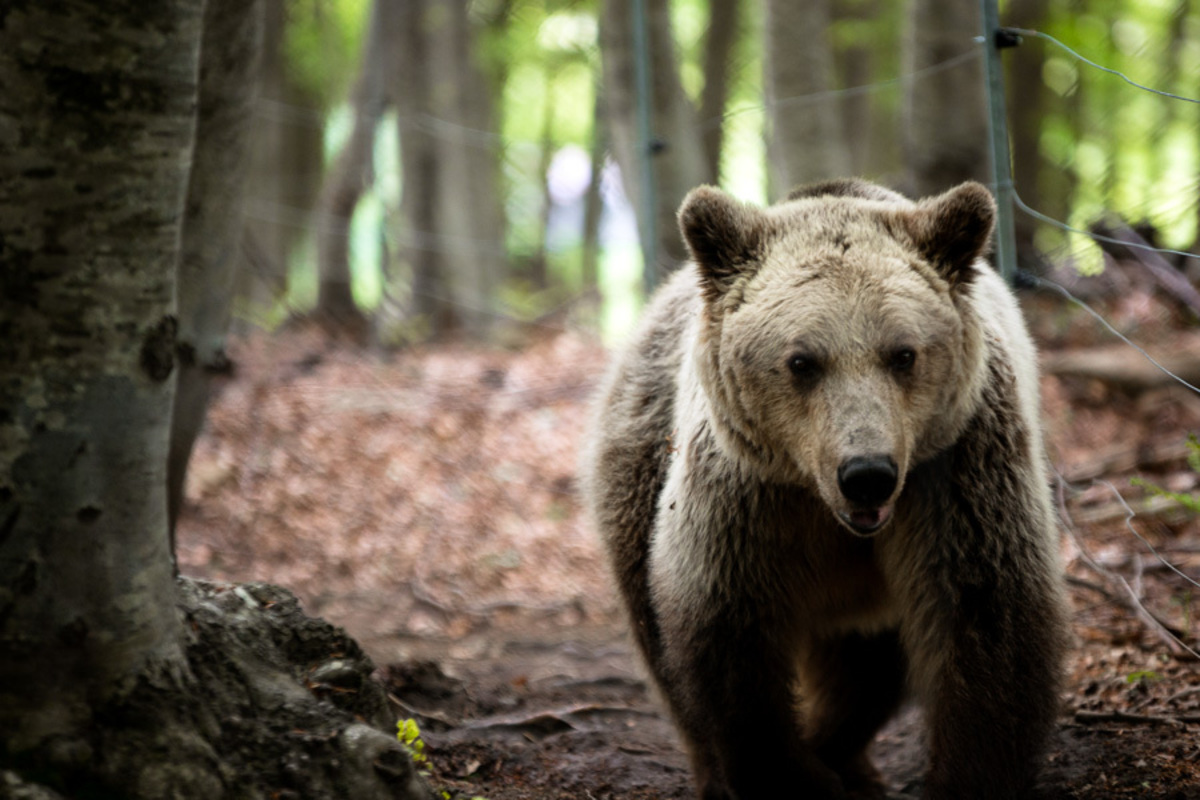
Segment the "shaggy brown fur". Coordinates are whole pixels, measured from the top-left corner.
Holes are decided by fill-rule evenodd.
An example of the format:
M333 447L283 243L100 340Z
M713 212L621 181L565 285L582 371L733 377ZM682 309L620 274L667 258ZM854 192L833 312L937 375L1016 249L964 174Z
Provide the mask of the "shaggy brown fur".
M804 798L882 798L884 789L864 750L908 691L925 703L930 733L929 799L1011 800L1030 796L1044 744L1053 726L1066 625L1037 409L1036 358L1015 301L981 256L990 238L995 208L988 191L973 183L918 203L863 181L833 181L802 189L767 210L745 205L708 186L692 191L679 211L681 229L695 260L660 290L606 383L584 472L586 490L643 654L690 752L699 792L704 799L778 797L780 786Z

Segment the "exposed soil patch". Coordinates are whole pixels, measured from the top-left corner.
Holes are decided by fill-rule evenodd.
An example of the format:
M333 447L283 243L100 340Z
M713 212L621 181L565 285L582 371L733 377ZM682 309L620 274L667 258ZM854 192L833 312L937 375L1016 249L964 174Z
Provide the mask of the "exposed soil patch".
M548 335L520 352L450 346L379 356L339 345L314 329L253 336L229 348L238 368L214 406L195 456L178 537L183 571L222 580L270 580L295 590L309 611L346 627L381 666L396 714L420 722L437 785L498 800L534 798L671 798L692 796L686 760L638 670L598 548L580 513L573 477L589 392L607 362L603 347L575 334ZM1193 492L1200 478L1187 464L1186 433L1200 429L1200 397L1176 385L1129 391L1092 377L1046 377L1043 386L1051 457L1061 478L1060 498L1070 534L1064 537L1079 644L1072 656L1059 733L1043 783L1045 798L1200 798L1200 670L1184 647L1199 650L1200 528L1194 516L1130 483L1134 474L1174 491ZM922 756L919 714L909 711L879 736L874 752L897 798L919 796ZM1092 345L1099 336L1085 318L1037 300L1034 325L1053 354ZM1156 344L1191 335L1125 297L1112 313Z

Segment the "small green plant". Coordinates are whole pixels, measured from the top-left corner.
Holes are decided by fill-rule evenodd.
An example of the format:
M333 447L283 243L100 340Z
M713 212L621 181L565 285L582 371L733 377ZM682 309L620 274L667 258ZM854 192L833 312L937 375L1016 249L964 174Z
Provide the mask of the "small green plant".
M421 733L417 721L410 718L397 721L397 738L410 753L413 761L418 767L421 774L427 778L431 777L431 765L425 751L425 744L421 737ZM438 793L443 800L453 800L454 797L448 789L441 789ZM473 796L469 800L487 800L485 797Z
M424 753L425 747L418 724L414 719L409 718L398 721L397 726L398 731L397 738L409 751L415 763L427 772L429 763L428 758Z
M1164 497L1174 501L1192 513L1200 514L1200 494L1195 494L1169 491L1140 477L1131 478L1131 483L1144 489L1152 495ZM1188 435L1187 442L1187 463L1194 472L1200 473L1200 441L1194 433Z
M1130 673L1126 678L1126 682L1131 684L1148 683L1156 682L1162 680L1162 676L1156 672L1151 670L1141 670Z

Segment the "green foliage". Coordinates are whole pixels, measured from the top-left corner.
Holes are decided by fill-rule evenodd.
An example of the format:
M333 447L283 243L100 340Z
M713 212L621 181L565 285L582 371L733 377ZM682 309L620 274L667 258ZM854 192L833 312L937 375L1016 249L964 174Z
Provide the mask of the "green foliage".
M1131 684L1150 683L1156 682L1163 679L1161 675L1151 670L1141 670L1133 672L1126 676L1126 682Z
M1010 106L1037 102L1037 185L1017 187L1024 200L1081 230L1106 212L1156 225L1166 246L1187 249L1197 235L1196 176L1200 171L1200 107L1145 92L1080 61L1049 42L1027 37L1021 46L1005 53L1005 61L1033 60L1046 87L1009 85ZM478 132L483 146L494 148L503 176L503 202L507 221L505 247L514 267L506 292L537 291L526 265L544 257L550 286L575 293L579 288L582 262L577 248L544 252L544 170L553 154L570 145L590 152L601 132L596 129L596 99L602 77L599 38L600 0L470 0L474 59L491 81L497 117L493 130ZM1047 0L1038 19L1017 19L1021 4L1003 3L1004 23L1038 28L1091 60L1158 89L1194 98L1200 65L1200 14L1176 0ZM901 49L911 4L894 0L840 0L826 39L834 44L837 87L867 86L863 92L813 103L813 113L845 114L851 98L869 106L871 153L861 168L866 176L897 184L905 167L899 144L910 86ZM330 118L330 151L348 126L332 124L355 78L373 0L283 0L287 13L282 45L290 74ZM741 199L767 201L764 137L767 121L763 81L764 36L763 3L743 3L730 63L728 102L722 118L699 123L725 126L719 183ZM366 193L354 220L355 295L366 308L378 307L384 293L377 266L395 246L383 247L388 221L397 214L398 185ZM692 100L698 100L704 85L704 48L709 35L710 0L669 0L681 83ZM1068 253L1082 273L1102 271L1102 254L1089 237L1039 224L1034 242L1054 260ZM376 179L398 183L394 132L379 139L391 162L377 161ZM296 301L310 302L312 279L298 276ZM1178 502L1200 513L1200 499L1181 497ZM624 284L625 277L600 274L601 284ZM623 269L616 255L601 262Z
M1193 513L1200 514L1200 494L1169 491L1140 477L1131 478L1131 484L1142 488L1152 495L1168 498ZM1190 468L1200 474L1200 441L1195 434L1189 434L1187 441L1187 461Z
M427 767L429 762L424 752L425 744L422 739L418 724L414 719L409 718L397 721L397 738L409 751L414 762L420 766Z
M425 744L421 737L421 732L416 720L410 718L397 721L397 738L408 750L414 762L421 770L422 775L429 777L431 773L429 760L425 753ZM453 800L461 795L456 791L452 792L442 788L438 793L443 800ZM471 796L469 800L487 800L487 798L480 796Z
M325 109L331 109L344 98L357 70L363 37L370 12L371 0L286 0L287 19L283 42L287 63L293 79L308 93L318 100Z

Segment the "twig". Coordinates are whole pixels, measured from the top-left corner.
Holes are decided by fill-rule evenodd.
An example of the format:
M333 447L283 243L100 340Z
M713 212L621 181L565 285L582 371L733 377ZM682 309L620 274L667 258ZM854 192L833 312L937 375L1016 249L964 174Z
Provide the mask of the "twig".
M1168 716L1136 714L1120 711L1096 712L1091 711L1077 710L1074 714L1075 721L1084 724L1091 724L1111 722L1120 722L1140 724L1167 724L1177 726L1182 726L1188 724L1200 724L1200 714L1189 714Z
M425 711L412 706L406 703L390 691L386 695L389 701L407 714L425 719L433 720L444 725L448 728L453 729L459 727L460 723L444 715L437 712Z
M1172 630L1168 624L1158 618L1144 606L1137 594L1125 578L1104 567L1093 558L1078 535L1076 528L1067 512L1064 504L1062 510L1067 529L1080 553L1082 561L1102 577L1121 586L1129 596L1129 601L1122 602L1120 598L1112 595L1104 591L1105 596L1134 612L1141 619L1166 642L1173 655L1178 657L1185 653L1200 661L1200 654L1184 643ZM1129 521L1134 514L1112 484L1102 481L1110 488L1127 510L1126 525L1132 530ZM1092 585L1086 588L1099 588ZM1155 555L1162 559L1155 550Z
M1184 689L1168 697L1164 700L1164 704L1168 704L1192 695L1200 694L1200 686L1185 688Z
M1091 461L1064 468L1064 478L1069 483L1085 481L1115 473L1127 472L1131 470L1164 464L1183 460L1189 454L1186 443L1172 441L1168 443L1134 447L1118 446L1104 451Z

